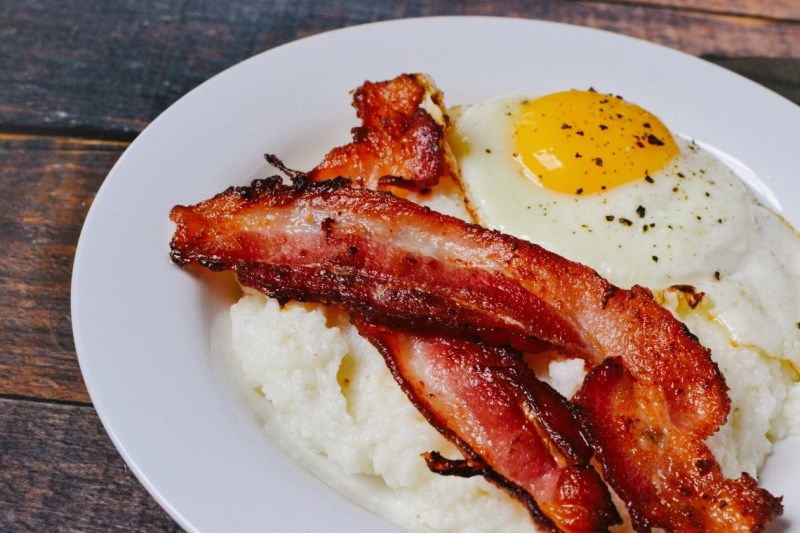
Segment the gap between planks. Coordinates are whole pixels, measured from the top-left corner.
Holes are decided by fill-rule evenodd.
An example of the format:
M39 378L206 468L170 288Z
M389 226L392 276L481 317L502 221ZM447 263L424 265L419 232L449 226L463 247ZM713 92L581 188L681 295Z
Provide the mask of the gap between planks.
M84 401L37 397L14 394L0 393L0 401L7 400L5 401L25 402L34 404L57 405L62 406L79 407L81 408L86 407L94 409L93 403Z
M104 130L88 127L69 127L57 128L42 126L28 126L0 125L0 141L23 141L46 138L67 139L76 143L85 143L89 145L108 145L127 146L141 133L137 131Z

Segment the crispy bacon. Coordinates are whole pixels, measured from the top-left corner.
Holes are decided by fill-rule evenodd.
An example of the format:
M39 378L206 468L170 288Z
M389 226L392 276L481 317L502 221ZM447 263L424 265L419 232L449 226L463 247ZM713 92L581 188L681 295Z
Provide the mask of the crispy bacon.
M360 186L375 189L392 186L418 190L430 187L451 172L445 141L446 114L441 93L430 78L421 74L403 74L391 80L380 82L366 82L354 91L353 104L363 124L353 130L353 142L330 151L319 165L307 174L312 180L319 181L340 177L350 178ZM274 163L278 160L270 156L269 160Z
M331 305L340 305L366 319L396 326L435 328L448 331L473 333L530 350L541 347L541 339L565 346L583 347L583 339L557 310L539 298L530 298L522 286L502 274L460 264L457 258L437 257L449 246L457 246L456 236L428 224L439 224L440 215L420 206L383 192L350 188L345 180L334 180L291 187L283 186L278 178L256 181L251 187L231 188L213 199L193 207L175 206L171 216L178 225L172 244L172 257L178 264L199 263L214 270L235 270L240 282L281 300L315 301ZM476 240L474 246L482 246L479 226L470 227L455 219L444 217L456 231L467 230Z
M584 410L591 440L595 447L606 478L628 504L629 513L636 531L647 531L655 527L671 531L762 531L767 521L782 513L781 501L759 487L756 481L745 473L737 480L726 479L713 455L704 442L680 427L663 423L669 417L666 396L657 384L643 382L632 375L619 358L608 358L588 375L576 399Z
M715 524L722 529L731 523L761 525L780 513L780 502L765 491L729 491L739 503L728 506L732 521L717 522L713 507L696 503L709 494L681 490L686 483L705 486L699 469L672 469L672 464L690 465L694 459L685 452L703 452L703 441L723 423L730 407L723 378L706 349L641 286L626 290L612 286L589 268L570 262L533 244L448 217L387 193L351 188L346 180L284 185L276 178L254 182L250 187L233 188L193 207L176 206L170 215L178 225L171 244L173 261L181 265L196 262L213 270L234 270L241 283L284 301L292 299L338 305L369 322L453 334L467 333L492 344L506 344L527 350L541 348L543 342L585 359L590 367L600 366L607 357L617 357L637 390L661 400L642 435L675 434L692 440L692 447L658 447L659 461L652 462L652 447L644 439L610 439L605 432L625 412L623 403L602 409L601 396L616 389L588 384L580 397L606 476L634 513L642 513L642 505L654 506L647 518L637 518L639 527L662 526L663 508L691 510L693 523ZM729 484L746 487L752 482L745 476ZM631 474L640 471L654 474L645 478ZM667 499L649 498L647 494L669 495ZM694 476L689 483L681 478L685 475ZM645 483L649 490L640 490L639 483Z
M528 508L538 526L544 530L581 531L603 531L621 522L604 482L589 463L593 452L584 439L568 402L552 388L537 379L518 352L459 337L402 331L357 321L359 332L377 347L402 389L433 426L461 449L467 460L448 460L433 452L425 457L431 469L439 473L464 476L481 475L508 492Z

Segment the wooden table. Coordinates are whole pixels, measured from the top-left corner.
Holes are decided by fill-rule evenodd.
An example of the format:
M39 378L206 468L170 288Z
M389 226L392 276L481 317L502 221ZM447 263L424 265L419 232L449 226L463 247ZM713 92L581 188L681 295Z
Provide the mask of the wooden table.
M292 40L331 29L383 19L452 14L516 16L565 22L611 30L667 45L706 58L737 71L800 103L800 0L693 0L579 1L545 0L524 3L510 0L456 2L413 0L400 5L384 0L256 2L246 0L183 2L152 0L117 2L4 0L0 7L0 247L3 251L0 292L0 531L171 531L180 529L143 489L124 464L102 428L82 380L74 348L70 318L70 280L73 257L83 221L94 196L114 162L143 128L184 93L223 69L257 53Z

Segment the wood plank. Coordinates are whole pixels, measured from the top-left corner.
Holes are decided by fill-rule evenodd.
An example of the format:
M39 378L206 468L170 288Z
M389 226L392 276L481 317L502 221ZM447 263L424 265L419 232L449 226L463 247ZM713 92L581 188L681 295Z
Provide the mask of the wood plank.
M706 59L752 80L764 86L790 100L800 106L800 60L782 59L766 60L758 58L722 58L713 56Z
M9 131L57 131L79 135L128 140L181 95L223 69L247 57L297 38L344 26L391 18L431 15L489 15L525 17L564 22L605 29L643 38L697 55L785 57L800 58L800 25L743 17L732 17L642 3L620 4L611 2L542 0L531 4L513 0L455 3L442 0L415 0L399 4L385 0L267 2L255 3L243 0L220 3L209 0L173 3L156 0L97 6L82 0L28 2L24 0L0 2L0 49L15 52L0 54L0 68L5 80L0 86L0 123Z
M800 21L800 3L796 0L705 0L701 2L694 0L636 0L636 4L641 4L666 7L731 15L753 17L771 18L779 21L794 22ZM630 4L630 0L602 0L611 3L621 3Z
M579 2L587 8L592 8L590 16L581 19L580 24L616 32L670 47L696 56L709 55L731 57L800 58L800 25L795 23L781 23L750 17L741 17L679 9L666 9L659 6L650 6L639 3L621 3L595 2L591 0Z
M48 404L0 399L0 514L0 531L152 531L177 532L181 530L150 496L129 471L104 431L92 407Z
M153 118L191 88L225 68L249 56L297 38L340 27L389 18L457 14L518 16L565 22L606 29L654 41L698 55L711 54L718 63L749 76L800 102L800 30L797 0L707 0L699 9L692 0L604 0L519 2L515 0L455 3L438 0L413 0L398 5L387 0L264 2L165 2L161 0L103 4L79 0L0 1L0 133L0 194L0 245L6 252L0 278L0 399L0 531L180 531L174 522L159 508L124 465L90 406L75 355L69 312L71 264L82 222L100 183L126 146ZM734 56L784 57L772 63Z
M5 250L4 266L0 273L0 338L0 395L7 395L89 402L76 359L70 320L70 295L71 265L83 221L93 198L108 171L127 145L122 143L10 135L0 135L0 227L0 249Z

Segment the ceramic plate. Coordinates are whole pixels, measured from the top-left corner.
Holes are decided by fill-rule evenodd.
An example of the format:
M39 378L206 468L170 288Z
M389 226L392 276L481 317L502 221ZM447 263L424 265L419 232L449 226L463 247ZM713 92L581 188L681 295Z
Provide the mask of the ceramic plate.
M89 213L78 246L73 275L72 315L77 352L87 388L109 435L136 476L170 515L189 531L393 531L396 526L344 498L288 459L257 425L218 366L209 344L213 315L230 303L230 293L176 268L168 259L168 244L173 228L167 217L171 206L202 200L233 184L244 185L253 177L270 174L261 156L267 151L279 154L295 168L310 168L333 145L348 140L350 127L357 125L348 92L366 80L388 79L402 72L428 72L445 93L448 105L472 103L508 92L540 93L587 87L622 95L659 115L673 131L690 136L730 156L728 162L796 226L800 225L800 151L789 142L800 138L800 108L748 80L693 57L660 46L606 32L553 23L499 18L423 18L371 24L325 33L267 51L226 70L187 94L158 118L128 148L105 180ZM800 526L800 494L789 474L800 471L800 444L789 441L769 460L763 482L786 499L785 525Z

